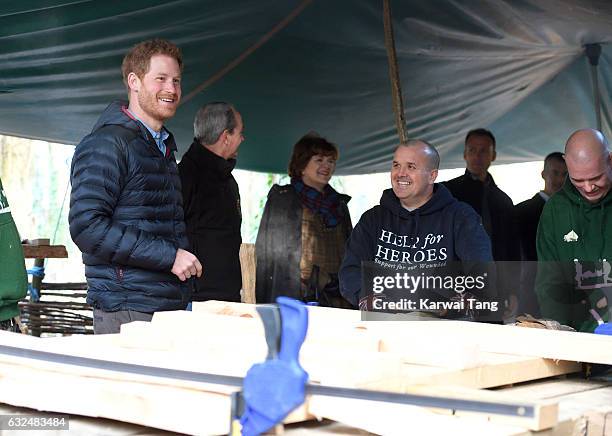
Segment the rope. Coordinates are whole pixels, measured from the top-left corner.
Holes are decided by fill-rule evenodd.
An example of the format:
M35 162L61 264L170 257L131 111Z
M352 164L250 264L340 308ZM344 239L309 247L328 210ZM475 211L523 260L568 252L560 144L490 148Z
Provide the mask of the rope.
M70 183L70 181L68 180L65 191L60 210L58 216L51 242L52 246L56 241L56 237L61 219L65 204L67 195L69 189Z
M407 142L408 136L403 104L399 71L395 47L390 0L384 0L383 5L385 43L387 51L389 67L389 73L391 84L393 107L396 125L401 144Z
M239 56L224 67L181 99L181 105L186 103L202 91L216 82L241 63L249 56L265 43L273 36L285 27L296 17L310 4L312 0L303 0L291 13L278 23L267 33L263 36L254 44L242 53Z
M43 278L44 276L44 266L40 267L38 266L34 266L30 269L27 269L26 272L34 277L38 277ZM28 286L28 292L31 301L40 301L40 292L38 288L33 287L31 283Z

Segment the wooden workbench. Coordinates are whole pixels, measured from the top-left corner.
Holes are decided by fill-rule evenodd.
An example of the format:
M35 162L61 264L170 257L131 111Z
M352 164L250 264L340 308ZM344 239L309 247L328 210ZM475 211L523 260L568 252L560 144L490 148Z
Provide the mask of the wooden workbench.
M377 434L448 434L525 435L536 429L558 435L587 416L594 421L606 420L596 405L603 406L603 413L612 412L609 385L570 379L572 386L560 379L564 386L530 391L526 388L537 380L580 372L579 360L612 364L612 337L585 334L470 323L459 321L392 321L362 322L358 311L309 307L309 330L299 358L312 383L468 400L482 400L497 404L511 403L529 407L534 413L503 416L490 413L454 411L441 404L440 409L324 397L315 394L287 418L286 423L296 423L296 431L305 431L305 421L324 418ZM72 366L65 357L57 361L39 361L0 352L0 402L17 406L94 417L100 417L190 434L223 434L227 429L230 404L229 396L236 388L171 377L158 377L145 373L112 370L108 364ZM123 325L119 335L110 335L39 338L0 332L0 345L54 353L186 371L243 376L252 364L263 360L267 352L263 328L253 305L218 302L194 303L193 311L157 312L150 323L138 322ZM565 402L565 394L578 396L577 402Z
M612 429L612 381L588 381L575 376L528 383L503 389L504 392L532 396L533 398L554 400L559 402L559 423L553 428L543 433L516 429L516 431L504 432L502 426L490 422L480 429L488 431L487 435L503 434L515 436L571 436L580 434L586 436L607 436L606 430ZM159 436L172 436L178 433L107 419L69 414L70 432L85 436L89 435L110 434L117 436L131 436L137 434L143 434ZM359 435L375 434L349 425L328 420L304 422L285 426L284 433L290 436ZM41 415L37 410L0 404L0 415ZM391 434L437 434L436 428L420 429L426 432L421 433L406 422L401 428L396 428ZM20 430L10 431L4 430L2 436L23 436L24 432ZM452 434L457 435L463 434L456 429ZM44 414L61 416L61 414Z

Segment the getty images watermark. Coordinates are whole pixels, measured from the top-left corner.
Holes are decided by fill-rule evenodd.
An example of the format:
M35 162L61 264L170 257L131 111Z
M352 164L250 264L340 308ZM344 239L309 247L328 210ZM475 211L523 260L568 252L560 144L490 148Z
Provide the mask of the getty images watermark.
M496 312L500 309L497 301L482 301L475 297L469 297L452 300L439 300L435 298L418 298L414 299L406 297L393 301L375 297L390 290L403 291L413 295L419 290L429 291L438 293L440 290L451 291L461 294L467 291L481 291L485 289L488 272L475 276L450 275L440 276L425 275L425 272L415 276L406 272L393 275L385 275L375 276L372 281L372 291L375 295L372 301L372 305L375 310L390 311L447 311L484 310Z
M492 263L472 262L426 262L410 264L404 263L382 263L381 262L364 262L362 266L362 285L360 299L360 308L365 311L394 313L417 312L429 312L438 317L471 320L481 319L486 320L499 320L502 316L503 306L496 296L497 274L496 265Z

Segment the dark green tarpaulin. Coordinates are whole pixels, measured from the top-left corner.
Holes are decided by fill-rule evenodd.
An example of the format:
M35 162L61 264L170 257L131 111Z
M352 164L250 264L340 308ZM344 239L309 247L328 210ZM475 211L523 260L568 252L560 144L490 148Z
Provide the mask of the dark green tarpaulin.
M238 167L260 171L284 172L292 144L307 131L316 130L341 146L338 174L356 174L388 170L390 153L397 141L392 108L384 38L381 0L241 0L225 1L201 0L155 1L133 0L129 1L6 1L0 2L0 133L74 144L91 129L98 115L111 100L125 96L119 67L124 53L135 43L155 36L170 39L182 47L185 57L183 96L187 96L236 61L237 65L181 106L167 126L175 133L182 153L192 140L192 119L198 107L209 100L232 101L244 116L246 140L241 148ZM610 134L610 92L612 88L612 28L612 2L577 0L453 0L393 0L394 27L409 136L426 138L440 148L443 168L462 166L462 138L471 127L490 127L498 137L498 161L507 163L540 159L549 151L562 149L564 141L575 128L596 127L589 66L582 49L585 43L601 43L600 79L604 133ZM245 59L240 58L260 43Z

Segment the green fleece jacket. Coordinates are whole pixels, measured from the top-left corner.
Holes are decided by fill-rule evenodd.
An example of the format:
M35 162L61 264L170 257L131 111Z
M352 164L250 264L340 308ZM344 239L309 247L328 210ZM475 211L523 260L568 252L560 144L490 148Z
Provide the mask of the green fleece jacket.
M544 207L539 223L537 237L538 271L536 282L536 290L543 318L551 318L584 332L592 332L598 324L589 310L594 309L604 321L608 321L612 302L612 265L612 192L593 205L585 200L571 183L569 177L560 191L551 197ZM603 298L607 293L610 304Z
M27 290L27 277L24 260L24 256L18 232L10 212L10 208L0 180L0 321L4 321L19 315L18 301L25 297Z

